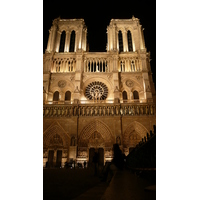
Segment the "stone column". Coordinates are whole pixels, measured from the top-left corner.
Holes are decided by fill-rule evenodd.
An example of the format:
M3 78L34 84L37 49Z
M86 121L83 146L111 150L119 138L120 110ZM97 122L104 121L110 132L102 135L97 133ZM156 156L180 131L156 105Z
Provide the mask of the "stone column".
M117 49L117 36L116 25L113 25L113 50L116 51Z
M124 52L127 52L128 50L127 37L127 32L124 28L123 33L123 48Z
M82 49L82 43L83 41L82 40L83 28L84 27L80 26L79 31L79 40L78 49Z
M52 36L50 42L50 51L54 51L55 44L55 40L56 36L57 25L54 24L52 28L52 32L51 30L52 34Z
M109 31L110 33L109 28L108 26L107 31L107 51L110 51L110 36Z
M60 42L61 32L58 30L57 32L55 46L55 51L58 52L59 52Z
M131 31L132 41L133 52L135 52L136 51L135 40L133 33L133 31Z
M50 51L50 47L52 38L52 34L53 30L52 32L53 27L51 27L51 29L49 31L49 36L48 40L47 49L46 49L49 53Z
M142 27L141 25L138 26L139 32L139 37L140 45L140 49L145 49L144 46L143 40L142 37L143 39L142 34L142 29L141 31Z
M65 45L64 52L69 52L69 48L70 38L70 33L71 32L67 31L66 32Z
M75 31L75 43L74 52L76 52L78 48L78 43L79 39L78 41L79 37L79 31Z

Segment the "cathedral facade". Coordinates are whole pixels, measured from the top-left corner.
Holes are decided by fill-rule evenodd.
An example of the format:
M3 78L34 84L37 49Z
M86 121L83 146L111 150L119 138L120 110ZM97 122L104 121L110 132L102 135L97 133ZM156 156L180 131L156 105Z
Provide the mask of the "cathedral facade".
M127 155L153 127L156 123L156 99L150 64L150 53L146 50L142 27L138 18L133 17L130 19L112 19L107 29L107 41L106 52L89 52L87 41L87 28L83 19L62 19L58 18L54 20L50 29L47 48L43 57L43 126L44 130L43 135L43 163L45 167L47 162L53 166L58 165L64 166L65 162L74 161L78 163L91 162L95 151L99 152L99 163L103 165L107 161L111 161L113 154L113 144L118 143L123 153Z

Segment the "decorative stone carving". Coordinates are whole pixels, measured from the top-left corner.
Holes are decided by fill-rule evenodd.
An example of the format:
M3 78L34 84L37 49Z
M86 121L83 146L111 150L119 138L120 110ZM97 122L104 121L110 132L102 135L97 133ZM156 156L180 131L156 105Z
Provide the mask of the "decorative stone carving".
M63 143L62 138L57 134L55 134L50 140L50 145L61 145L62 147Z
M66 85L66 81L65 80L61 80L58 82L58 86L61 88L64 88Z
M128 79L126 82L126 85L129 87L133 87L134 84L132 80Z

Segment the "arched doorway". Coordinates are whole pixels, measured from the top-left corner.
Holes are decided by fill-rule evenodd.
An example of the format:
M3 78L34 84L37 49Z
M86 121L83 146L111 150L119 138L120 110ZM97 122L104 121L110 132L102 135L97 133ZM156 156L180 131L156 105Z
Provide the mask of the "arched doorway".
M64 167L65 162L67 161L69 156L68 154L69 150L70 140L69 136L58 124L54 124L48 128L44 133L43 138L43 162L45 162L44 167L46 163L47 168L48 167Z
M104 122L98 120L94 120L94 121L88 123L82 130L79 137L78 141L78 145L80 149L86 147L87 147L88 151L87 151L89 155L88 156L88 162L91 163L95 153L95 151L98 155L98 161L97 161L99 166L103 166L104 164L108 159L105 155L110 155L110 152L106 152L108 151L108 149L112 148L112 147L115 142L115 140L110 129L109 128ZM86 159L87 159L86 155L85 158ZM110 156L109 159L110 161Z

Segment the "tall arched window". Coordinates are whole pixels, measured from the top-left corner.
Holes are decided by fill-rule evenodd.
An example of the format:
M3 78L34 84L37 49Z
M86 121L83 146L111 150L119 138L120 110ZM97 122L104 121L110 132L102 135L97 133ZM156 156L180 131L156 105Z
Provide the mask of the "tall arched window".
M139 95L138 91L135 90L133 93L133 99L139 99Z
M70 43L70 47L69 52L74 52L75 48L75 31L73 31L71 32Z
M125 91L124 90L122 94L123 96L123 100L127 100L127 92Z
M123 52L123 45L122 32L120 30L118 34L119 48L119 52Z
M55 93L54 91L53 97L53 101L59 101L59 92L57 90Z
M68 90L65 94L65 101L70 101L71 99L71 92L69 91Z
M132 51L133 51L132 43L132 39L131 32L129 31L127 32L128 44L128 48L129 52Z
M65 42L66 34L64 30L61 35L60 43L59 52L64 52Z

